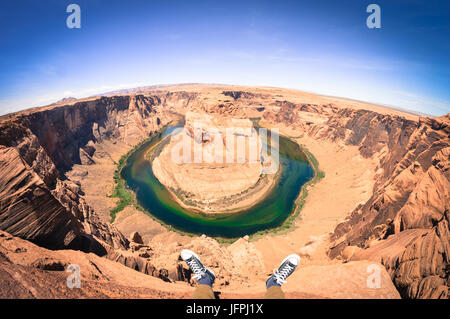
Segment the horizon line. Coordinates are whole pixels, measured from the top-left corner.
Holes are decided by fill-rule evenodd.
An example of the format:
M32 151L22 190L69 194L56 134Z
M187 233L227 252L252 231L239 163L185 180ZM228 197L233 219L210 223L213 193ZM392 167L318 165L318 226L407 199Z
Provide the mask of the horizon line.
M355 102L394 110L416 116L423 116L437 118L450 114L450 112L439 116L437 116L427 113L425 113L394 105L385 104L378 102L367 101L349 97L324 94L312 91L303 90L298 88L282 87L267 85L230 84L222 83L194 82L182 82L180 83L167 83L151 84L138 86L122 87L119 85L117 89L112 88L111 90L100 92L95 94L82 97L76 97L69 95L63 97L51 103L20 108L16 111L0 114L0 117L11 115L29 110L43 108L54 105L58 105L58 102L69 98L73 98L79 101L97 97L120 95L130 95L139 93L140 92L118 93L121 91L145 89L150 91L155 90L168 88L176 86L187 86L191 85L206 86L221 86L259 88L271 88L297 91L316 95L316 96L328 98L341 99Z

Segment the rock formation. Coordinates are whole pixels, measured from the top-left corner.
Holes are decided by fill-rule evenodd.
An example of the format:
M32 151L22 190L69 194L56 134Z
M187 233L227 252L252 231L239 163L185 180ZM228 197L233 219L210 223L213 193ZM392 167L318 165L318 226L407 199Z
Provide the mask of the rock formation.
M263 172L263 164L268 166L271 162L269 157L262 152L262 143L261 138L250 120L208 115L190 112L186 112L185 124L179 133L172 135L169 142L153 160L152 169L157 179L171 191L179 201L181 205L201 210L206 213L229 213L250 206L263 198L274 182L274 177ZM261 162L261 158L268 159Z
M67 179L63 174L75 164L90 164L83 159L89 158L95 151L95 144L115 136L120 136L131 140L148 136L148 133L160 127L161 121L154 115L155 111L152 107L155 101L150 98L125 96L121 97L101 98L91 101L79 102L72 105L58 106L29 114L18 113L14 118L2 119L0 126L0 167L2 174L0 180L0 229L16 236L30 240L41 246L53 249L74 249L106 255L110 249L128 249L128 240L111 225L102 223L92 209L85 203L80 185L76 182ZM127 130L128 126L135 128Z
M286 126L295 135L330 141L336 145L357 147L361 156L377 162L375 181L370 199L357 207L333 230L328 255L349 263L332 265L343 278L368 261L382 264L403 298L449 298L449 200L450 114L439 118L418 117L374 107L287 90L247 88L189 86L183 87L152 87L135 92L66 101L45 107L28 110L0 117L0 229L3 240L23 241L18 249L35 244L33 251L45 251L39 260L24 254L21 260L18 252L10 254L0 248L1 285L0 296L41 297L58 297L35 282L41 280L50 286L62 278L57 272L64 268L70 260L58 257L45 248L55 250L62 256L68 251L87 263L104 263L119 271L148 274L168 282L179 281L189 282L191 272L177 259L181 246L197 250L209 265L219 271L218 285L222 287L244 286L267 275L260 252L244 238L227 247L210 238L195 238L184 243L147 244L136 234L129 240L104 218L97 210L86 203L83 181L88 172L72 168L92 166L102 157L109 157L104 147L119 142L132 147L180 115L190 111L242 118L260 117L267 123ZM117 296L103 291L96 295L85 290L80 293L66 294L65 297L100 296L106 297ZM166 290L158 295L154 290L147 295L180 297L191 289L186 283L179 295ZM89 276L104 278L91 264ZM137 288L125 296L141 296L147 294ZM118 293L121 282L111 284L111 289ZM389 287L384 296L396 297ZM349 289L347 295L368 294L362 290L354 294ZM329 296L343 296L330 290ZM314 287L304 293L314 295ZM13 268L17 267L18 275L14 275ZM96 288L95 280L88 284ZM121 283L130 286L137 282ZM311 277L315 270L310 268Z
M397 116L382 114L368 110L341 109L332 104L328 105L295 104L287 101L279 102L280 110L277 114L266 114L267 119L276 122L283 122L292 127L300 126L300 131L317 139L329 139L348 145L357 145L362 156L376 158L379 162L373 195L370 200L356 208L350 215L346 221L338 225L331 237L334 242L330 248L329 255L333 258L348 254L347 246L354 246L373 251L387 238L392 245L403 231L413 229L421 233L426 230L426 234L418 237L407 245L381 250L376 258L371 256L385 265L403 297L414 298L448 298L449 255L448 214L450 202L449 192L450 186L449 160L450 156L450 114L436 119L423 117L416 121ZM319 117L314 119L306 113L319 113ZM358 252L359 259L367 255Z
M376 153L380 154L380 167L383 171L376 183L373 196L370 200L353 211L348 220L337 227L332 237L336 240L330 250L330 256L337 256L346 245L354 245L364 248L368 248L389 237L410 229L429 229L428 235L417 239L404 248L394 252L400 257L396 264L386 262L385 266L389 269L403 296L412 298L436 296L447 297L448 285L449 240L448 225L450 173L449 169L449 116L439 119L421 119L418 124L405 121L387 122L371 121L363 139L352 136L350 141L355 143L359 142L361 153L366 156L372 156ZM415 266L407 266L402 263L413 259L422 260ZM383 262L394 253L393 248L388 255L382 256ZM437 295L434 290L440 291Z
M0 298L189 298L192 293L192 288L185 284L168 283L140 272L108 259L99 257L94 254L86 254L79 251L69 250L52 251L38 246L28 241L13 236L0 230ZM75 265L80 268L81 284L80 289L67 289L68 276L75 273L68 266Z

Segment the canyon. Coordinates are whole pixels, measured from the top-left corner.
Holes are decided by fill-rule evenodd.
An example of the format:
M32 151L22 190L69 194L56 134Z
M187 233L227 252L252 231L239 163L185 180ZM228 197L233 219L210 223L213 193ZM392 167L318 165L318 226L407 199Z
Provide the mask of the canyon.
M278 88L190 84L125 90L78 100L65 100L55 104L0 116L0 297L5 298L17 297L30 298L189 298L193 290L189 269L181 262L179 254L183 248L195 250L206 264L218 275L215 288L222 298L258 298L263 296L265 277L288 253L298 253L302 258L299 268L283 288L289 298L448 298L450 246L449 242L450 114L440 117L420 116L367 103ZM124 155L164 127L185 117L190 112L209 115L219 119L234 118L244 121L258 117L262 126L275 128L313 154L324 176L314 185L306 185L302 191L307 195L299 213L288 228L240 238L230 244L207 236L190 236L175 231L133 204L125 205L111 221L111 211L117 208L120 198L114 197L117 181L113 178ZM69 264L80 264L83 285L81 289L68 290L65 285ZM230 194L253 185L260 173L251 175L253 169L236 167L236 180L244 183L237 189L231 189ZM160 177L169 186L173 183L176 170L162 157L152 165L159 165ZM381 287L375 289L366 286L369 265L380 267ZM209 184L218 194L223 190L215 181ZM198 197L206 192L196 187ZM176 184L186 187L186 179ZM188 170L184 178L193 176Z

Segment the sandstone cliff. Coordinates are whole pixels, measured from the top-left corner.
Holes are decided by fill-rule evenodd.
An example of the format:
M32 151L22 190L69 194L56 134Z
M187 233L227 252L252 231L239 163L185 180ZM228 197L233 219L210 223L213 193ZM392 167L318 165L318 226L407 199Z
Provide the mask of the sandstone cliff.
M130 94L96 97L17 113L0 118L0 230L50 249L72 249L104 255L135 270L171 281L188 281L190 275L186 268L176 262L179 246L156 247L145 245L138 247L128 241L113 225L102 221L97 212L85 202L83 189L79 181L68 178L66 174L75 165L95 165L97 150L102 143L121 141L131 147L170 121L178 113L184 114L190 110L236 117L261 117L269 123L283 124L297 134L303 134L320 141L325 139L342 146L350 145L358 147L362 157L375 159L378 165L371 198L354 209L346 220L338 225L331 236L333 242L328 253L330 257L353 261L369 260L383 264L403 298L448 298L449 248L449 197L450 115L439 118L422 117L418 119L351 106L309 94L296 98L299 93L277 89L254 89L210 88L186 89L153 88L140 94ZM202 250L207 261L214 265L213 259L226 256L234 261L232 265L216 264L223 272L220 282L223 286L244 269L244 276L265 276L258 252L248 243L242 242L225 249L209 239L195 239L187 245ZM0 255L0 262L7 270L13 267L10 259ZM167 255L174 257L170 265L159 260ZM22 275L29 270L29 264L21 267ZM34 271L36 278L45 276L39 271ZM246 283L249 279L241 278L237 282ZM333 266L339 272L344 268Z
M156 115L154 105L161 103L157 98L138 96L121 96L117 97L105 97L73 104L46 108L26 114L19 113L2 120L0 126L0 229L29 240L45 247L55 249L68 248L95 252L101 255L107 253L108 248L127 248L128 242L112 225L101 223L93 210L84 202L82 190L77 182L69 181L64 174L75 164L91 164L96 144L113 137L127 139L133 144L161 126L162 122Z
M449 233L448 218L450 202L450 173L449 169L450 151L450 115L439 118L431 118L423 117L416 121L393 115L387 115L367 110L341 109L332 104L326 105L296 104L284 101L277 103L281 108L277 114L265 114L266 119L276 122L282 122L303 132L317 139L330 139L345 145L357 145L362 156L375 158L379 162L373 195L368 201L355 209L346 221L338 225L330 238L335 241L330 248L329 254L332 258L339 257L347 246L355 246L369 250L371 258L384 264L403 297L414 298L448 298L449 276ZM421 235L404 245L392 246L403 232L411 229L417 230ZM386 239L390 244L388 249L378 249ZM363 259L367 254L359 253L354 259ZM318 117L310 117L310 113L318 113Z

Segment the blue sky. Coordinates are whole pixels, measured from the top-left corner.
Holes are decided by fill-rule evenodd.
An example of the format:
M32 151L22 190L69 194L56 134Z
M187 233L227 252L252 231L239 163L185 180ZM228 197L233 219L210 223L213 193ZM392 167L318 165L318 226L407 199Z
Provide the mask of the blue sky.
M298 89L322 94L352 98L399 107L432 115L442 115L450 112L450 1L393 0L385 1L342 0L288 1L159 1L41 0L5 0L0 3L0 114L50 103L67 96L84 97L114 89L156 84L193 82L275 86ZM81 29L67 29L66 24L66 8L71 2L81 6ZM381 7L381 29L368 29L366 25L366 8L372 2Z

